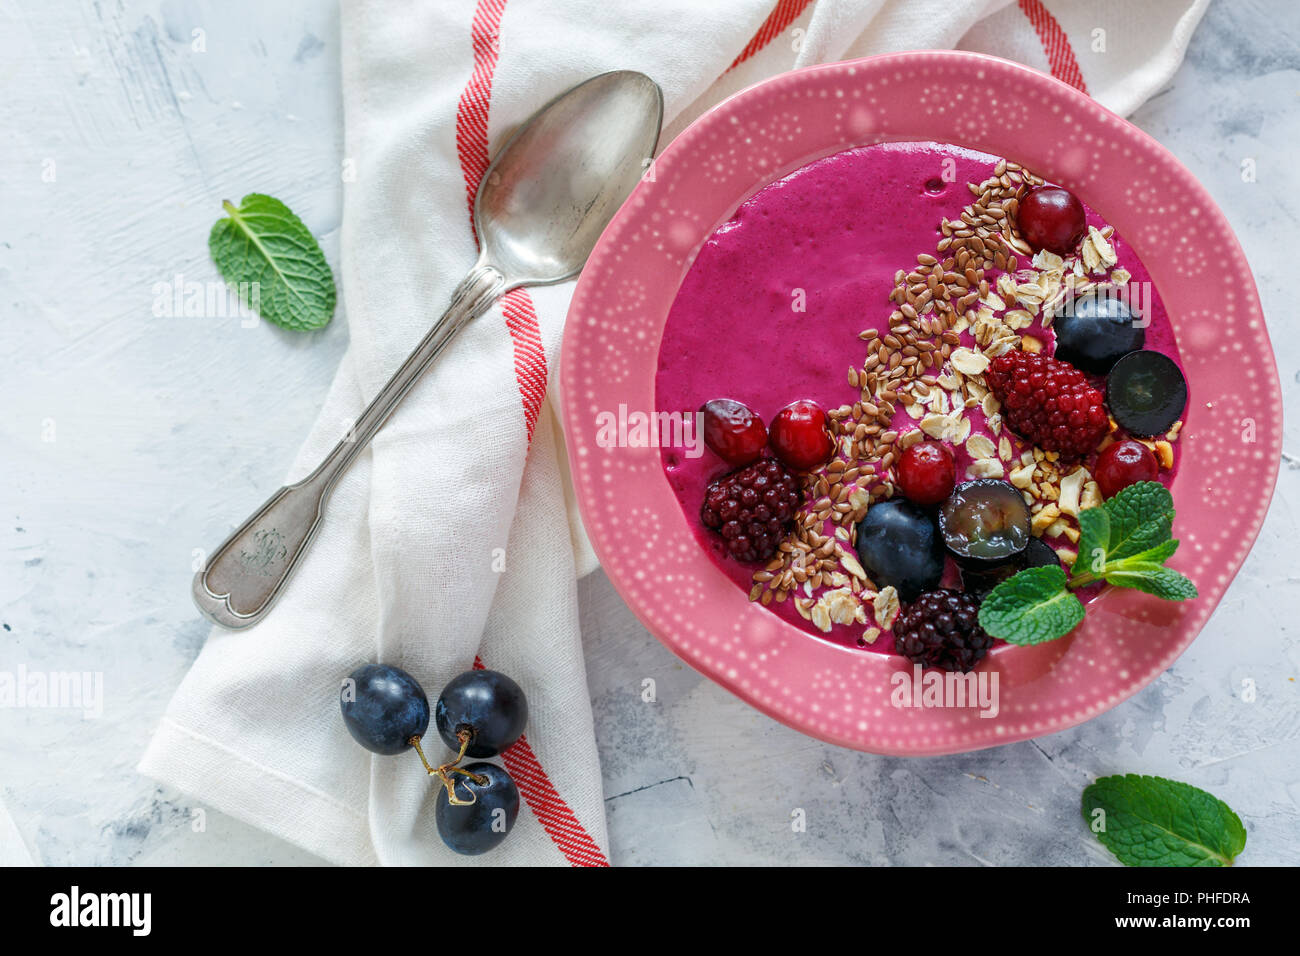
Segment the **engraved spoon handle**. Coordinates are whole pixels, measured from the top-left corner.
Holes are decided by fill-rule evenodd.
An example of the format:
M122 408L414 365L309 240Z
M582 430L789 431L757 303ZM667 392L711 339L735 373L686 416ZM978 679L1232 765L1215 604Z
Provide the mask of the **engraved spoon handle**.
M455 290L447 310L370 403L353 428L312 473L297 483L281 488L219 546L194 577L192 589L195 601L203 615L220 626L233 629L249 627L265 616L293 572L320 525L326 501L340 477L455 334L470 321L486 312L507 287L503 274L481 259Z

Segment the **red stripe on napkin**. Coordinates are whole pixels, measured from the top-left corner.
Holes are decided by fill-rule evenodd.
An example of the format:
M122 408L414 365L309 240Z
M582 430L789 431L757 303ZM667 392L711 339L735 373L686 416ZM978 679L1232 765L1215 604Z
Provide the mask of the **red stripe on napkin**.
M545 354L537 317L531 299L523 289L516 289L507 294L502 301L503 313L513 341L515 371L524 411L528 440L531 444L542 403L546 393L548 373Z
M501 754L502 760L530 807L552 839L572 866L608 867L608 861L596 843L592 840L571 810L552 785L527 741L526 734L522 736ZM485 669L481 659L475 658L473 669Z
M1019 6L1035 29L1048 60L1051 74L1056 78L1084 92L1088 91L1077 60L1064 30L1040 0L1019 0Z
M493 78L500 51L500 26L507 0L478 0L472 20L473 72L458 102L456 130L457 149L466 185L468 207L473 228L473 203L479 184L489 165L488 126ZM536 313L530 298L524 290L513 290L502 299L503 311L514 349L514 363L524 414L527 437L531 444L547 385L547 364Z
M456 130L457 150L466 184L472 229L474 199L480 181L488 166L488 123L493 75L499 58L500 24L507 0L478 0L472 21L473 73L458 103ZM572 866L609 866L605 857L552 784L524 736L501 756L523 797L554 843ZM529 443L532 439L547 383L547 364L536 313L530 297L520 288L502 298L503 315L513 343L515 372L521 397ZM483 669L483 663L476 658L474 668Z
M473 71L469 82L462 93L457 107L456 139L458 155L466 185L468 206L473 229L473 205L478 186L489 164L487 127L492 79L499 55L499 26L507 0L479 0L472 19Z
M754 55L766 46L789 26L813 0L780 0L772 12L760 27L755 35L728 69L733 69L740 64Z

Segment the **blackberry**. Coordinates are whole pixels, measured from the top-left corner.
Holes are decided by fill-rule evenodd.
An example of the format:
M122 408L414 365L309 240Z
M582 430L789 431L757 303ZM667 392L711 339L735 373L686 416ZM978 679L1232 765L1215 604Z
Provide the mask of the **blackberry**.
M1076 460L1093 451L1107 433L1109 422L1102 394L1089 384L1082 372L1065 362L1040 354L1012 350L994 359L986 372L986 381L1002 406L1005 420L1011 428L1045 450L1058 452L1065 460Z
M986 655L994 640L978 623L979 602L963 592L950 589L936 589L924 593L900 613L893 629L898 653L915 663L948 671L969 671Z
M788 532L801 500L800 484L794 475L775 459L765 459L718 478L708 485L700 513L702 524L723 538L729 555L741 562L766 561L772 557Z

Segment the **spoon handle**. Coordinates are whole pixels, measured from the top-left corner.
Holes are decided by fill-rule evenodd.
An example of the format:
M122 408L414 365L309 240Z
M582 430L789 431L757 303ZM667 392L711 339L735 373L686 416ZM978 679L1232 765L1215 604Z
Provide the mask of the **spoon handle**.
M448 308L364 411L353 428L308 477L280 489L220 545L194 577L192 591L199 610L214 623L233 630L248 627L264 618L300 561L320 525L326 502L338 479L375 434L445 346L466 323L485 313L506 288L502 272L480 260L455 290Z

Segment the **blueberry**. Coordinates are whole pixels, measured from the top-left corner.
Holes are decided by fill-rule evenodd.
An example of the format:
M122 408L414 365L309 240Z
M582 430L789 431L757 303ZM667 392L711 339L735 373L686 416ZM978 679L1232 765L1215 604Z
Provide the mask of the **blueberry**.
M1164 354L1153 351L1137 351L1129 354L1116 363L1106 381L1106 396L1110 411L1116 422L1135 437L1150 437L1164 433L1182 416L1188 397L1187 383L1176 362Z
M474 758L492 757L513 744L523 732L527 720L528 710L525 696L518 684L504 674L489 670L472 670L461 674L446 685L435 706L435 718L438 731L446 745L455 752L459 752L461 745L458 735L462 730L470 731L471 739L466 754Z
M410 674L395 666L371 664L354 671L341 687L340 705L343 718L352 737L365 748L379 754L394 755L408 749L411 738L423 736L428 727L430 716L429 702L421 686Z
M1137 323L1132 312L1114 288L1074 298L1053 320L1053 329L1056 339L1055 358L1067 362L1083 371L1105 375L1121 357L1144 346L1145 328Z
M924 509L902 498L897 498L872 505L857 528L857 551L860 562L878 586L895 586L903 602L912 601L923 592L938 586L944 570L944 548L933 517Z
M487 778L483 785L459 773L450 773L449 777L459 800L474 801L469 805L451 805L445 785L439 788L435 812L437 829L445 844L455 852L464 855L479 855L499 845L513 827L520 809L520 796L516 785L506 770L494 764L479 761L465 767L465 771Z

